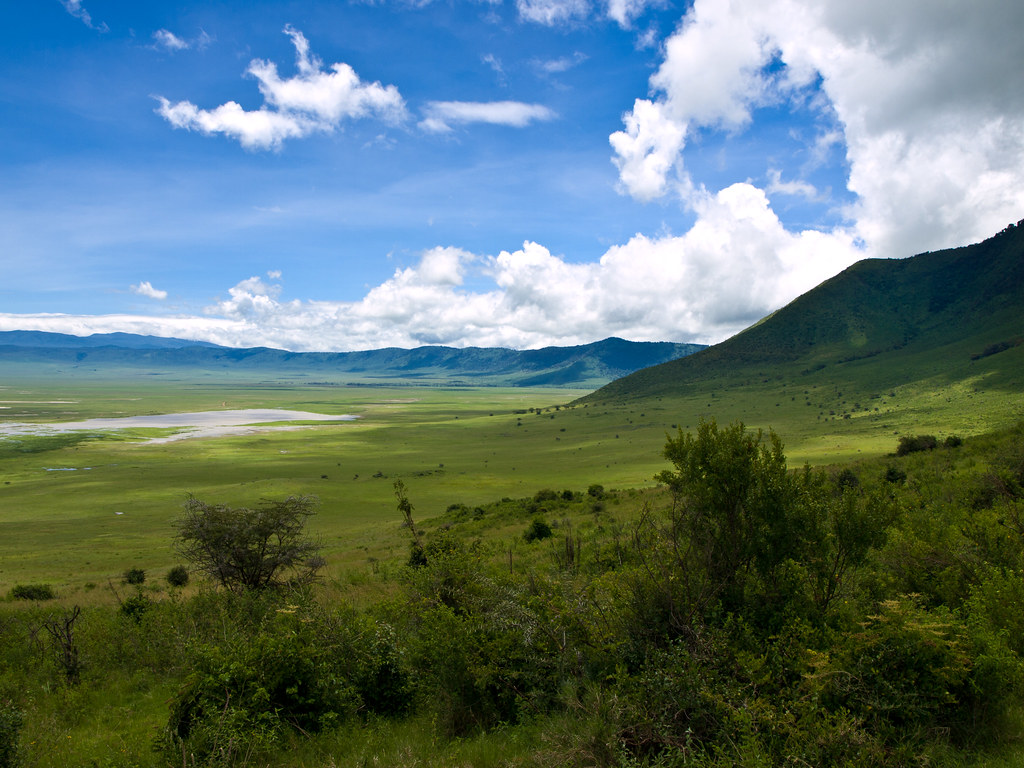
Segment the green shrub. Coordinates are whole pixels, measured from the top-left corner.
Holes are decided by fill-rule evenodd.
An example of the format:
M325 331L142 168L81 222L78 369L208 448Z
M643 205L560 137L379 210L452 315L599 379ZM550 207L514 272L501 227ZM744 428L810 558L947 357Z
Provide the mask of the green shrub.
M171 712L163 743L168 756L190 753L203 760L214 758L229 762L232 755L262 753L277 746L289 732L315 733L338 724L358 708L358 696L340 664L345 659L317 635L314 623L301 616L298 607L279 608L277 617L253 637L240 637L225 645L201 644L192 648L189 661L192 671L171 703Z
M10 592L10 596L14 599L39 601L55 599L56 595L54 590L50 585L44 584L18 584L13 587Z
M534 541L541 540L551 537L553 534L551 527L547 522L540 518L535 518L528 529L523 535L524 540L530 544Z
M894 466L889 466L883 476L885 481L891 484L898 485L902 485L906 480L906 472L899 468Z
M182 565L178 565L171 568L166 575L166 579L169 585L173 587L183 587L189 583L189 573L187 568Z
M861 630L847 635L829 661L808 676L808 681L820 685L821 701L833 712L847 711L862 720L870 730L891 743L916 738L935 728L970 729L974 718L971 689L974 684L975 659L971 652L973 646L966 629L952 614L943 610L929 611L908 599L884 601L877 614L868 617Z
M145 570L140 568L131 568L124 571L123 578L124 582L131 585L141 585L145 582L146 576Z
M137 623L141 622L143 616L151 606L151 602L149 598L144 595L139 593L123 601L120 606L120 610L121 614L129 618Z
M938 446L938 439L933 435L919 435L915 436L903 436L899 438L896 454L898 456L904 456L916 452L923 452L933 450Z

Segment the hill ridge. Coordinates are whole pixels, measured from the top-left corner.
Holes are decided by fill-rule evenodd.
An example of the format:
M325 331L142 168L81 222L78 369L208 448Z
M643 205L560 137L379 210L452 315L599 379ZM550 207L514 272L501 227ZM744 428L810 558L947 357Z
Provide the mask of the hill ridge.
M1024 220L979 243L895 260L865 258L734 336L684 359L671 361L619 378L580 401L633 400L675 392L681 387L719 379L751 378L760 368L804 374L875 358L880 367L911 368L928 360L933 368L937 357L944 357L951 374L967 375L966 366L984 357L984 350L1001 345L1016 346L1024 331ZM886 377L881 370L871 377L881 383Z

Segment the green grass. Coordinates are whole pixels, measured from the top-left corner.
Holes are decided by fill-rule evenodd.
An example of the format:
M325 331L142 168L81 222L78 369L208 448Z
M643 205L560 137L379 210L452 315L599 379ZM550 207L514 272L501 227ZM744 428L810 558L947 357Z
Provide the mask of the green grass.
M859 377L853 366L844 385L812 375L775 375L768 380L720 382L638 402L565 404L587 393L562 389L325 387L239 378L107 381L79 376L47 381L6 379L0 394L2 420L39 422L233 408L268 407L360 416L358 420L248 435L147 444L140 440L170 433L165 429L0 439L0 595L17 582L47 582L63 591L78 590L135 566L161 574L178 561L171 547L173 524L187 495L237 506L292 494L315 493L323 502L312 529L323 538L333 573L366 568L369 561L386 559L407 544L400 534L392 482L403 479L419 520L428 520L455 503L474 505L505 497L527 497L540 488L584 490L594 482L613 489L649 486L664 464L661 454L667 434L696 427L701 418L714 417L722 424L739 418L752 428L772 428L784 437L791 465L832 463L893 452L899 434L976 435L1024 417L1020 396L1009 388L991 386L981 367L975 380L945 383L940 372L882 390ZM998 355L1024 354L1020 348Z

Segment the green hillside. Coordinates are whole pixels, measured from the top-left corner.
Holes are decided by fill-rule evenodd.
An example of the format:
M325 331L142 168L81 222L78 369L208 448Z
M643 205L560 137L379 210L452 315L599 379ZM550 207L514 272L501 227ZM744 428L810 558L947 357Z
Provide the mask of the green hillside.
M646 369L611 383L580 402L632 402L713 387L762 384L762 389L776 389L782 380L796 385L841 387L866 398L897 386L922 383L931 389L969 380L975 388L1020 392L1024 387L1024 357L1019 346L1024 339L1024 221L979 244L920 255L903 260L870 259L859 262L738 335L687 358Z

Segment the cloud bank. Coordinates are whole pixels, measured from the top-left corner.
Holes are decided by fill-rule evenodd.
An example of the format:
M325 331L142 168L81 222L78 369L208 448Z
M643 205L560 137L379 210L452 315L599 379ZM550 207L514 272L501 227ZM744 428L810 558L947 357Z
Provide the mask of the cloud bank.
M896 257L982 239L1018 217L1024 205L1024 94L1007 74L1007 62L1024 61L1024 5L993 0L935 5L916 1L852 5L836 0L697 0L676 32L666 41L664 61L650 79L653 98L639 99L624 117L625 129L610 136L623 191L642 201L675 194L686 206L702 193L690 179L684 164L686 142L709 131L742 132L755 119L758 108L782 104L816 113L819 131L813 142L824 147L842 137L850 170L848 188L857 198L844 212L867 256ZM783 185L775 175L770 186L772 194L810 193L810 187L796 178ZM849 234L845 228L836 234L841 249Z
M424 252L416 265L400 269L356 302L320 302L283 299L281 285L256 276L242 281L201 315L152 318L121 316L82 318L59 315L0 315L0 329L33 328L71 333L120 330L206 340L230 346L268 346L299 351L346 350L430 345L536 348L541 346L582 344L613 335L635 340L716 341L735 333L836 272L858 254L850 237L840 249L837 234L788 233L773 213L764 194L749 184L736 184L699 201L700 223L684 235L651 238L638 234L623 245L612 247L595 263L571 263L534 241L490 257L451 247L437 247ZM467 290L469 276L487 288Z

